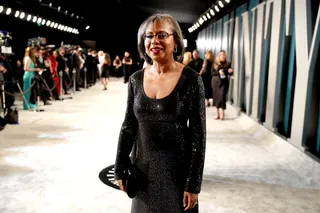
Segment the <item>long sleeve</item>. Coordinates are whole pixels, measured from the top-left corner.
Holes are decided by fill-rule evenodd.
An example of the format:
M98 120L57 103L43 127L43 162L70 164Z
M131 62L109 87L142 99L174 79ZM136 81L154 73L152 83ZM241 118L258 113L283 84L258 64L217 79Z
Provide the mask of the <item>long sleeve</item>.
M191 162L188 175L185 191L192 193L200 193L203 174L204 164L205 159L206 139L206 120L205 97L203 81L199 75L196 83L198 84L194 86L193 92L192 109L191 114L189 120L190 142L192 143L192 151Z
M66 68L66 65L64 59L60 56L58 56L56 60L58 63L58 68L57 66L58 72L63 71L63 73Z
M121 128L119 137L117 154L116 158L115 169L115 175L116 179L122 179L122 175L124 170L129 167L131 163L129 155L131 151L137 134L138 128L138 122L134 114L133 108L134 102L134 94L133 90L132 79L130 79L128 83L128 89L127 110L126 108L125 118Z
M203 63L202 68L200 72L200 76L201 75L205 73L207 69L207 63L208 65L207 60L206 58Z
M77 54L75 53L73 53L72 58L72 67L75 68L80 68L80 60Z

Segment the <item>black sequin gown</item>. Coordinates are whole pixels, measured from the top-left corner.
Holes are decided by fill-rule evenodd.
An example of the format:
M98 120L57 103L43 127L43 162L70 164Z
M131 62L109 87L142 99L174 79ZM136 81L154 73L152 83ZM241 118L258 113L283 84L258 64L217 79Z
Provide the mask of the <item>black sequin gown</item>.
M166 97L159 99L153 99L146 96L143 87L143 78L144 70L141 70L132 75L129 80L128 98L126 114L120 133L117 156L115 167L116 178L120 179L124 169L130 164L130 160L129 155L135 143L135 148L133 154L132 161L139 172L139 190L136 197L132 201L131 213L181 213L185 212L183 206L183 194L185 190L192 193L200 193L201 187L205 154L206 130L205 101L203 82L199 74L194 71L189 67L185 67L174 90ZM197 207L187 212L198 213L198 205Z

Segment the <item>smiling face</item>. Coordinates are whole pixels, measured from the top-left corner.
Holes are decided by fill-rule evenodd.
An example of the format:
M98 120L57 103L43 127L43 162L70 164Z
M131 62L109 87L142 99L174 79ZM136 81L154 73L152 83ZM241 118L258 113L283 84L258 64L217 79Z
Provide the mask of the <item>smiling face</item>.
M219 54L219 58L220 62L225 62L226 60L226 53L224 52L220 52Z
M171 58L173 59L173 53L174 49L176 46L174 37L172 29L172 27L168 22L164 21L158 21L154 23L150 23L146 29L145 34L145 41L144 39L145 50L148 56L154 61L161 62L159 63L164 62Z

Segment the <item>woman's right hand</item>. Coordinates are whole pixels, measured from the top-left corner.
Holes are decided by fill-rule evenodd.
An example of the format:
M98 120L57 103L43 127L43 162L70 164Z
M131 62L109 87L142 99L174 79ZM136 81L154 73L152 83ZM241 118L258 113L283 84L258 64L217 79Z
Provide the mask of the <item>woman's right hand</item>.
M35 68L36 73L37 72L40 72L42 70L39 68Z
M124 191L125 192L126 192L125 188L123 184L123 181L121 180L117 180L118 184L119 184L120 190Z
M224 74L224 70L222 69L220 69L219 72L220 74Z

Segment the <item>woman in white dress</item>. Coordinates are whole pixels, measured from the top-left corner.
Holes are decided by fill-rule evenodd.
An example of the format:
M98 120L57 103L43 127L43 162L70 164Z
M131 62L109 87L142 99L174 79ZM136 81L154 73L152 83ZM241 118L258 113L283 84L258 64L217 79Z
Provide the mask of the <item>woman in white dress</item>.
M98 66L99 74L99 78L100 78L102 70L103 69L101 69L104 63L105 53L103 51L99 51L98 54L98 59L99 63Z

